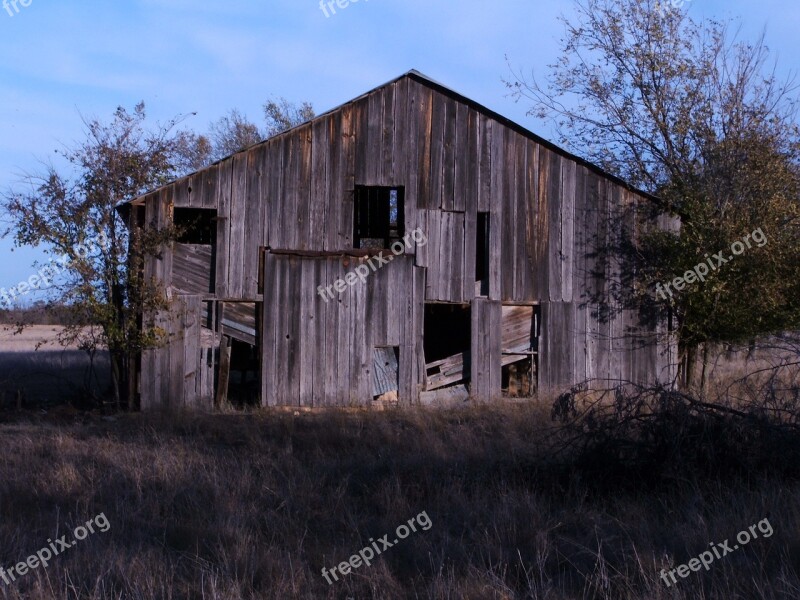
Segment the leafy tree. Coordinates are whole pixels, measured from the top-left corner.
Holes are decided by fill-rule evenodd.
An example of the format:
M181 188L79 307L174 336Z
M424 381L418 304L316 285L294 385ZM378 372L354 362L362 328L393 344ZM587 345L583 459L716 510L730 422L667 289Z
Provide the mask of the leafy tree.
M190 131L182 131L174 138L175 146L175 151L178 161L176 166L178 174L188 174L199 170L213 162L214 150L211 139L204 135L199 135Z
M219 160L264 140L262 133L256 125L248 121L238 110L234 109L210 125L210 137L213 150L211 155L214 160Z
M315 111L310 103L304 102L298 106L281 97L275 100L269 101L264 105L264 109L266 124L265 137L269 138L312 119L315 117Z
M574 20L564 19L565 35L561 42L561 54L545 81L513 71L507 84L516 98L533 102L529 114L554 122L563 144L611 172L656 195L655 212L679 220L679 230L650 232L635 239L624 239L613 252L627 252L638 261L635 281L617 287L618 307L654 304L672 313L681 351L681 376L683 384L691 384L697 350L702 346L705 359L712 342L735 342L800 326L800 206L800 148L795 85L776 77L763 36L752 43L741 42L731 31L732 22L694 21L682 10L650 0L577 0ZM762 247L754 247L681 290L655 294L655 286L681 276L721 250L728 259L731 245L759 228L769 241Z
M120 106L108 124L96 119L84 120L86 140L57 152L72 166L67 174L48 164L42 173L27 174L19 186L6 192L0 201L11 222L2 235L11 235L17 245L43 246L48 256L61 258L40 270L51 289L53 304L69 310L69 317L60 316L68 325L59 336L64 344L77 344L91 354L106 346L110 352L114 398L118 405L129 403L130 361L144 349L161 344L163 332L156 325L141 319L168 307L165 295L156 283L142 278L144 258L156 254L179 233L173 228L129 232L116 207L185 174L197 169L315 116L308 102L298 107L283 99L267 104L267 128L263 133L235 109L211 125L209 137L178 129L182 116L156 128L147 128L145 106L140 102L131 113Z
M315 113L310 103L304 102L298 106L284 98L267 102L264 106L265 126L263 130L236 109L232 109L224 116L210 124L208 136L185 133L178 141L184 148L178 153L185 158L182 168L183 173L192 172L224 158L314 118Z
M116 206L173 179L186 158L178 153L185 147L185 134L176 133L177 119L153 130L145 129L145 104L139 103L131 113L120 106L108 124L96 119L84 120L86 138L75 146L58 151L71 164L71 174L60 173L51 164L41 173L27 175L18 187L5 193L1 202L12 223L3 235L12 235L16 245L43 246L48 255L62 257L58 276L52 276L54 300L69 309L68 325L61 337L63 343L77 343L91 354L99 347L106 346L110 353L114 396L118 406L127 400L130 360L143 349L161 343L159 329L145 322L140 327L139 316L167 306L164 296L154 283L143 280L139 266L147 255L155 253L174 233L168 230L130 237Z

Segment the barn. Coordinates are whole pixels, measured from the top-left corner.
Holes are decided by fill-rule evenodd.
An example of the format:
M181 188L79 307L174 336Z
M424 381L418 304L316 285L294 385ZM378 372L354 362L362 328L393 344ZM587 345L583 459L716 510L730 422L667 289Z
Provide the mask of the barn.
M177 225L181 234L143 265L144 275L161 283L170 301L170 310L147 316L167 333L165 345L141 353L133 382L140 409L191 407L209 409L221 403L293 407L406 405L536 396L594 381L621 380L648 383L672 379L675 362L665 325L644 322L634 310L599 310L614 301L609 289L620 267L597 250L624 226L635 236L652 198L494 112L413 70L320 116L134 200L121 210L131 230Z

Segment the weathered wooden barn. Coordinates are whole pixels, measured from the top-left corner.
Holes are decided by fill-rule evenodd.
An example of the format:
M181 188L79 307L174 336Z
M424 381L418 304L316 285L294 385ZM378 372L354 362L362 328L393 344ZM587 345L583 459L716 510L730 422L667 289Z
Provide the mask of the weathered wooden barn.
M596 242L613 237L618 210L632 216L626 226L640 228L636 212L647 196L504 118L413 70L325 114L139 198L122 208L131 228L159 228L174 222L182 232L175 242L144 264L145 275L161 282L172 302L170 313L151 315L170 336L166 346L144 352L137 366L136 391L142 409L185 406L210 407L223 400L270 406L365 406L381 400L413 405L437 398L523 396L570 387L588 380L616 379L643 382L672 378L670 347L656 326L644 327L629 310L604 319L593 304L606 295L615 270L595 250Z

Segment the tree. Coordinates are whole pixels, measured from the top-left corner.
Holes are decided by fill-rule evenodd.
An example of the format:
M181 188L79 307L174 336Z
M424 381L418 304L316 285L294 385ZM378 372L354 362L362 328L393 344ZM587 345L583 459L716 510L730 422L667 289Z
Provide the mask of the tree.
M266 125L265 137L269 138L280 133L315 118L315 111L310 103L304 101L299 107L282 97L275 100L267 102L264 106Z
M117 212L117 206L173 179L187 158L179 153L185 146L185 134L175 131L179 118L151 131L145 128L146 115L144 103L139 103L131 113L120 106L108 124L95 119L85 120L86 139L73 147L57 151L72 165L72 175L61 174L50 164L42 173L26 175L18 188L7 192L1 201L12 223L3 235L12 235L16 245L43 246L49 255L63 257L58 262L59 268L49 273L56 302L69 308L71 324L63 331L61 342L77 343L91 354L100 346L106 346L110 354L114 397L118 406L127 399L130 359L145 348L156 346L161 342L160 330L145 321L140 327L139 318L167 305L164 296L155 283L143 280L138 266L147 254L152 254L174 234L169 228L130 240L125 225Z
M264 110L266 126L263 130L236 109L232 109L224 116L210 124L208 137L204 136L187 137L184 141L186 148L181 154L195 158L193 165L205 166L213 162L224 158L314 118L315 113L311 104L305 101L298 106L283 97L264 104ZM196 170L200 167L186 171Z
M199 135L189 131L181 131L175 137L175 151L177 160L176 169L178 174L186 174L198 171L214 161L214 148L210 139L204 135Z
M267 133L262 133L236 110L212 124L209 137L176 128L184 117L179 117L162 126L147 128L144 102L137 105L132 112L118 108L109 124L96 119L84 120L86 139L73 147L57 151L73 167L68 175L47 164L43 172L25 175L19 186L6 192L0 201L11 222L2 235L12 235L17 245L43 246L48 255L59 258L40 270L38 275L51 289L55 305L69 307L69 324L60 336L62 343L77 344L92 355L101 346L109 349L114 398L118 405L129 404L130 361L143 350L163 343L163 332L147 318L168 307L166 296L156 282L144 280L142 266L147 256L155 255L180 232L173 227L129 233L116 207L179 177L251 145L282 128L293 126L315 115L307 102L298 108L283 99L268 110Z
M796 89L792 80L781 81L768 66L769 54L763 36L752 43L741 42L731 31L731 22L705 21L698 23L676 7L666 7L652 0L577 0L574 20L562 19L566 29L558 61L552 65L545 83L513 71L508 85L515 97L533 102L529 114L554 122L563 145L656 196L655 211L679 219L679 231L658 231L633 239L623 239L616 250L636 259L637 282L619 286L619 306L642 306L654 303L674 316L681 355L682 383L690 385L695 357L701 345L706 358L710 343L733 342L800 326L800 220L800 152ZM768 240L768 246L751 248L701 280L696 278L682 289L655 295L656 286L684 275L722 249L727 260L730 246L759 228Z
M257 125L250 122L238 110L234 109L210 125L210 137L213 149L211 156L215 160L219 160L255 144L264 139Z

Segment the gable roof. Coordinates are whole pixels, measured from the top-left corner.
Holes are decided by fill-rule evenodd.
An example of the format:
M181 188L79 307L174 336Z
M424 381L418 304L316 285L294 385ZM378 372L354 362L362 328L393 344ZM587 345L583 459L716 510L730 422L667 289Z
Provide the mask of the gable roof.
M641 196L656 201L660 201L657 197L650 193L637 188L617 176L607 172L600 167L572 153L541 137L517 123L432 79L415 69L411 69L407 72L313 118L307 121L218 160L211 164L197 171L186 175L152 190L132 201L121 202L118 206L124 206L141 198L171 185L178 181L201 172L238 154L247 152L252 148L281 137L291 135L294 131L315 121L324 118L349 105L362 100L373 93L407 78L411 79L469 107L544 147L576 163L581 165L624 188Z

